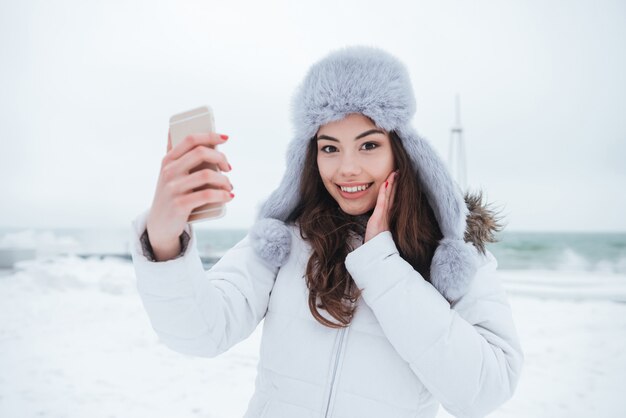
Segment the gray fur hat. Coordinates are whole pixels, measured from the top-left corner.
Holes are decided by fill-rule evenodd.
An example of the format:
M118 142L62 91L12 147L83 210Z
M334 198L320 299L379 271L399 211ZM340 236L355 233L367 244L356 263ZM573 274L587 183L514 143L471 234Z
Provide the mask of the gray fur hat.
M435 252L431 266L431 283L449 301L455 300L463 294L475 273L477 252L475 247L464 241L468 211L462 192L450 175L445 165L428 142L420 137L410 124L416 107L409 74L404 65L392 55L378 48L365 46L352 46L333 51L312 66L292 98L292 120L295 127L295 135L288 146L286 171L279 186L260 207L256 221L250 232L253 246L258 255L271 265L279 267L287 260L291 247L291 234L284 222L297 205L300 184L308 143L315 135L321 125L344 118L348 113L360 113L371 118L377 126L387 131L395 131L411 158L415 173L423 187L437 220L443 236Z

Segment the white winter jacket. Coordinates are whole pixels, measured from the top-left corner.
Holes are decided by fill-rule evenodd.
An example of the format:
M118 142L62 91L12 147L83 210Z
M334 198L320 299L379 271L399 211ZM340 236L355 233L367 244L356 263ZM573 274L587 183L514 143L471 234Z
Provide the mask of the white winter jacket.
M260 356L254 394L248 406L245 418L343 418L392 417L401 418L434 417L440 404L453 415L460 417L480 417L492 411L512 396L520 375L523 356L508 302L496 270L497 262L490 252L480 258L478 272L466 294L451 304L399 255L390 231L382 232L350 253L344 261L357 286L363 291L350 326L342 329L332 329L317 322L309 311L304 274L311 247L300 238L297 227L292 227L292 249L287 262L280 268L270 266L254 253L248 235L226 253L210 270L205 271L198 253L195 234L188 223L187 230L191 238L183 256L164 262L151 262L143 253L139 237L146 230L147 210L134 220L131 250L136 273L138 290L153 327L162 342L175 351L203 357L215 357L250 335L264 317ZM324 310L321 314L334 321Z

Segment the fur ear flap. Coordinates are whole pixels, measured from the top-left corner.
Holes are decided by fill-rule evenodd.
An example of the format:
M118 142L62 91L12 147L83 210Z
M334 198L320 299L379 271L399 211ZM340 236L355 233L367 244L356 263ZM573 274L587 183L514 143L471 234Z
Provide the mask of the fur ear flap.
M434 254L431 265L431 283L451 304L465 294L477 270L477 253L476 248L472 245L461 240L443 238L440 242Z
M288 227L282 221L271 218L264 218L257 221L250 230L251 241L253 248L259 257L263 259L269 264L275 267L280 267L285 263L289 255L291 248L291 233Z

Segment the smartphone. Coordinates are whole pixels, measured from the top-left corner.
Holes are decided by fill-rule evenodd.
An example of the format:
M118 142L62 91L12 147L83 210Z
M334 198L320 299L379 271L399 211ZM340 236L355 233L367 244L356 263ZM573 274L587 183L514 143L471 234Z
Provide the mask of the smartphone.
M186 138L189 134L198 133L208 133L215 132L215 126L213 112L209 106L203 106L171 116L169 122L169 126L172 148ZM193 210L187 220L188 223L196 222L204 220L220 218L224 216L226 211L225 203L210 203L198 207ZM204 169L211 169L216 171L220 171L215 163L204 162L190 170L190 173ZM208 185L193 188L193 192L213 187ZM209 147L214 148L214 146Z

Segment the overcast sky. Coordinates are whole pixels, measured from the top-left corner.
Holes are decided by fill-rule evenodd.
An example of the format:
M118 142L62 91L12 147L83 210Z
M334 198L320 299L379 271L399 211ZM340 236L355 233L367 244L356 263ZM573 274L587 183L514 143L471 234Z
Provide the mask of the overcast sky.
M232 137L220 150L227 155L234 170L229 174L236 195L223 219L197 224L201 228L250 227L259 204L278 185L285 166L285 152L292 133L289 111L291 95L311 64L335 48L356 43L383 47L403 61L410 71L417 101L415 127L446 158L451 127L454 121L454 94L459 92L470 188L483 188L489 201L503 208L510 231L626 231L626 47L626 3L622 1L363 1L193 1L92 2L76 1L0 2L0 183L1 189L0 226L39 227L126 227L138 213L150 207L167 138L169 116L207 103L214 108L217 130Z

